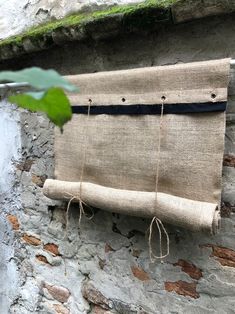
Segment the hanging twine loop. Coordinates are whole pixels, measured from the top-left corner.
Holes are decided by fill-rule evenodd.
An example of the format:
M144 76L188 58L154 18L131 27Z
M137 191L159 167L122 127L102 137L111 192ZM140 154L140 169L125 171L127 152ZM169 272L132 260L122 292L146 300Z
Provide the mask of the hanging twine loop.
M162 259L168 256L169 254L169 236L161 220L154 216L150 224L149 233L149 239L148 237L149 245L149 251L150 261L153 262L154 262L155 259ZM157 256L153 253L152 246L152 239L153 227L154 223L156 224L158 230L159 236L159 240L160 254L161 255ZM163 254L162 249L162 230L166 237L167 247L167 249L165 254Z
M149 231L148 244L149 242L149 255L151 263L152 261L153 263L155 259L162 259L168 256L169 254L169 236L163 224L159 218L155 216L154 216L150 224ZM159 167L160 163L161 143L161 137L163 126L164 105L165 96L162 97L161 110L159 128L159 135L158 139L157 156L156 175L155 186L155 201L154 203L156 208L158 204L157 196L159 179ZM152 239L154 222L156 225L158 230L159 238L159 243L160 255L158 256L153 253L152 244ZM166 250L166 254L162 254L162 231L166 238L167 249Z
M82 216L84 215L87 219L91 220L94 216L94 212L92 208L85 203L82 199L82 186L84 175L86 159L87 154L88 140L88 136L87 131L89 126L90 114L90 109L92 101L93 100L89 99L88 104L88 109L87 114L85 128L84 126L85 133L84 146L81 170L80 179L79 194L77 195L73 195L69 193L65 193L70 197L67 207L66 214L66 235L67 235L69 219L69 212L71 205L72 201L78 201L79 205L79 211L80 209L79 216L79 220L78 224L79 228L80 228ZM91 212L91 216L87 215L84 209L84 205L88 208L89 208Z

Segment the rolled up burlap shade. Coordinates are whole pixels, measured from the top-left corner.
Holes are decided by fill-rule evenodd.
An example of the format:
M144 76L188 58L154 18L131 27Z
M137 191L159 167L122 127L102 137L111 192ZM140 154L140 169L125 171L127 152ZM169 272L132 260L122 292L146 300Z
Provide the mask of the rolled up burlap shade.
M45 195L54 199L70 200L68 195L72 195L92 206L107 210L135 216L150 217L155 216L165 222L195 231L206 230L215 233L219 224L219 208L221 193L221 180L225 125L225 114L229 76L230 59L157 67L70 76L69 80L79 87L81 93L69 96L73 105L73 118L65 127L62 135L55 129L55 180L46 180L44 187Z
M129 213L134 216L147 217L151 218L155 216L163 221L195 231L206 231L211 230L215 233L219 226L219 212L216 204L196 201L178 197L163 193L158 193L157 197L158 201L158 206L155 206L155 192L144 192L109 188L91 183L83 182L82 185L82 199L85 203L95 207L101 208L108 211L124 214ZM78 192L80 186L80 182L71 182L47 179L45 183L44 188L45 195L53 199L60 199L69 200L71 195L75 196L75 202L77 194L77 203L79 198Z

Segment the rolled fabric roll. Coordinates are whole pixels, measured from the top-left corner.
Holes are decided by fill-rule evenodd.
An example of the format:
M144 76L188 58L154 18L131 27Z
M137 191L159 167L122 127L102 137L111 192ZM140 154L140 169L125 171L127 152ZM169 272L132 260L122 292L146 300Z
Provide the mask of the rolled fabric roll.
M61 200L70 200L74 196L74 202L81 200L85 203L91 206L113 212L124 214L128 214L132 216L149 217L149 218L156 217L160 219L163 222L186 228L187 229L193 231L204 231L212 233L216 233L219 227L220 221L220 215L217 204L197 201L179 197L163 193L157 193L157 198L155 192L149 192L126 190L110 188L103 186L87 182L82 182L82 195L79 195L80 187L81 182L73 182L47 179L44 185L43 190L44 195L52 199Z

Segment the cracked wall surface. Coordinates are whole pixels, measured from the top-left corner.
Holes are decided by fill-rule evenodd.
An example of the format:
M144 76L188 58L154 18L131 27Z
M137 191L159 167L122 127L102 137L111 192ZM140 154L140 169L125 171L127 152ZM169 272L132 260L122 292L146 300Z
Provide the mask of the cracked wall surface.
M20 135L21 139L20 158L13 162L15 169L15 180L11 192L12 198L7 198L2 206L5 214L1 216L7 227L12 229L11 234L7 231L3 234L9 241L7 245L15 250L11 253L15 264L17 283L8 284L16 288L9 307L10 313L49 313L78 314L87 313L100 314L129 313L147 314L190 313L226 314L235 312L235 216L234 212L235 204L235 105L234 70L231 70L231 85L229 89L229 104L227 114L226 143L223 173L222 226L220 233L215 236L191 232L168 225L166 227L170 237L170 256L160 262L150 263L146 235L150 220L109 213L98 209L91 221L83 217L80 228L78 227L79 213L78 206L74 205L70 208L68 224L66 222L66 204L49 200L42 193L43 183L47 177L53 178L54 159L53 144L53 128L44 116L20 111L20 116L15 118L21 125ZM111 70L221 58L235 55L234 34L235 30L234 15L223 17L218 17L172 26L166 25L159 30L151 33L120 35L109 40L92 41L78 44L74 43L4 63L4 67L19 68L31 65L55 68L65 75L70 74ZM14 245L10 238L14 233ZM12 205L17 200L17 208ZM159 241L155 239L156 246Z

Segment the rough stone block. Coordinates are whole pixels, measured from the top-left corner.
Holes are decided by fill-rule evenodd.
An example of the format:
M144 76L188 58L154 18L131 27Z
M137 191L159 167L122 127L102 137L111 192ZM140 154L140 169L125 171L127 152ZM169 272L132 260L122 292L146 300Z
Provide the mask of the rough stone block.
M70 293L68 289L64 287L60 286L51 285L46 283L44 283L44 286L48 291L54 299L62 303L63 303L67 302L69 297L70 297Z

